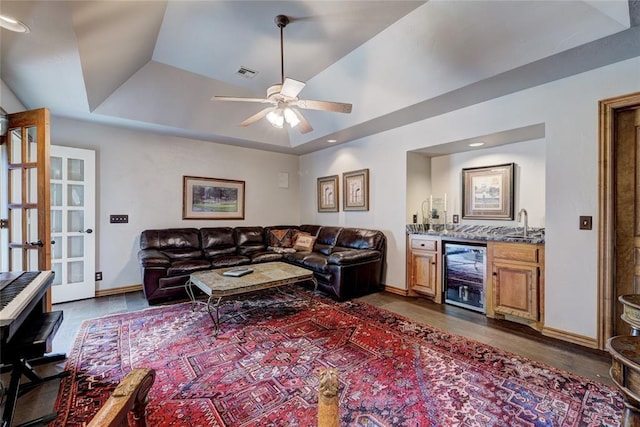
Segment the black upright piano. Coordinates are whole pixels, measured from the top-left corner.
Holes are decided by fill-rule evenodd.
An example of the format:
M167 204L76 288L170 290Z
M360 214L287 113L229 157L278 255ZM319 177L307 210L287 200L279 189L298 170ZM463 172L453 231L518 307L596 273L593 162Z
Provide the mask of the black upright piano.
M11 372L10 382L7 392L1 427L11 426L18 397L24 393L44 382L67 375L66 371L47 377L42 377L36 373L32 366L64 360L66 355L51 354L53 339L62 322L62 311L46 312L46 294L53 281L54 273L50 271L35 271L33 272L14 272L0 273L0 369L4 372ZM44 423L55 419L55 413L30 421L22 426ZM23 374L30 381L21 383Z

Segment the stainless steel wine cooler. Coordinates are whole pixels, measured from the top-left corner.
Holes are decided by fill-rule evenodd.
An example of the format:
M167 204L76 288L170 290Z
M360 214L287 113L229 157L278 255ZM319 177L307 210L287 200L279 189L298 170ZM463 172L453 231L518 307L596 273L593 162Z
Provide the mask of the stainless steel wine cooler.
M459 306L484 313L486 312L485 303L486 263L486 245L454 242L444 242L444 271L443 275L445 303Z

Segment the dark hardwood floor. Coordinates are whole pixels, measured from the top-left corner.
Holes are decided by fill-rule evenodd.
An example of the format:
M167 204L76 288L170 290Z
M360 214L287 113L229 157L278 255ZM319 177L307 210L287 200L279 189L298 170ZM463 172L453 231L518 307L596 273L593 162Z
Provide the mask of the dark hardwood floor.
M420 298L408 298L388 293L377 293L359 299L416 321L493 346L602 383L613 385L608 375L610 364L610 356L605 352L586 348L546 337L526 326L511 322L489 319L481 314L453 306L436 304ZM78 328L84 320L112 314L134 311L149 307L141 292L130 293L54 305L54 310L63 310L64 321L53 342L53 353L68 353L72 347ZM14 424L20 423L51 412L57 396L59 380L55 380L31 391L20 398ZM45 375L63 370L65 362L38 367L38 371ZM2 378L2 383L8 386L8 379L6 373Z

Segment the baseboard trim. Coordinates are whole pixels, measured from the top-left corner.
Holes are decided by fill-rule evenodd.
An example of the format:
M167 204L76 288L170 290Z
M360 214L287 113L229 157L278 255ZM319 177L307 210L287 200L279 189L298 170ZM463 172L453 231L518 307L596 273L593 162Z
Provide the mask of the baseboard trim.
M385 285L384 287L384 291L393 294L404 296L408 296L408 290L404 289L396 288L398 287L389 286Z
M543 327L542 331L541 331L543 335L549 337L554 338L568 342L591 348L595 349L599 349L597 340L596 339L573 333L552 328L547 327Z
M142 291L142 284L138 284L136 285L132 285L123 287L108 289L100 290L96 290L95 297L101 297L105 296L116 295L132 292Z

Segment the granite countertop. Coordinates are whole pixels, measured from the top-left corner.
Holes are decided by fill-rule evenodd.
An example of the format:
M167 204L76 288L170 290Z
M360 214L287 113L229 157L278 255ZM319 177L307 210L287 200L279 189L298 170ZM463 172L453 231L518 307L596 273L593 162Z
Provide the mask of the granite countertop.
M406 224L406 230L407 234L421 234L445 238L466 240L483 241L517 242L539 244L545 244L545 228L529 228L527 238L523 237L523 227L486 226L478 225L455 225L446 231L440 224L440 228L435 230L428 230L427 225L421 224Z

